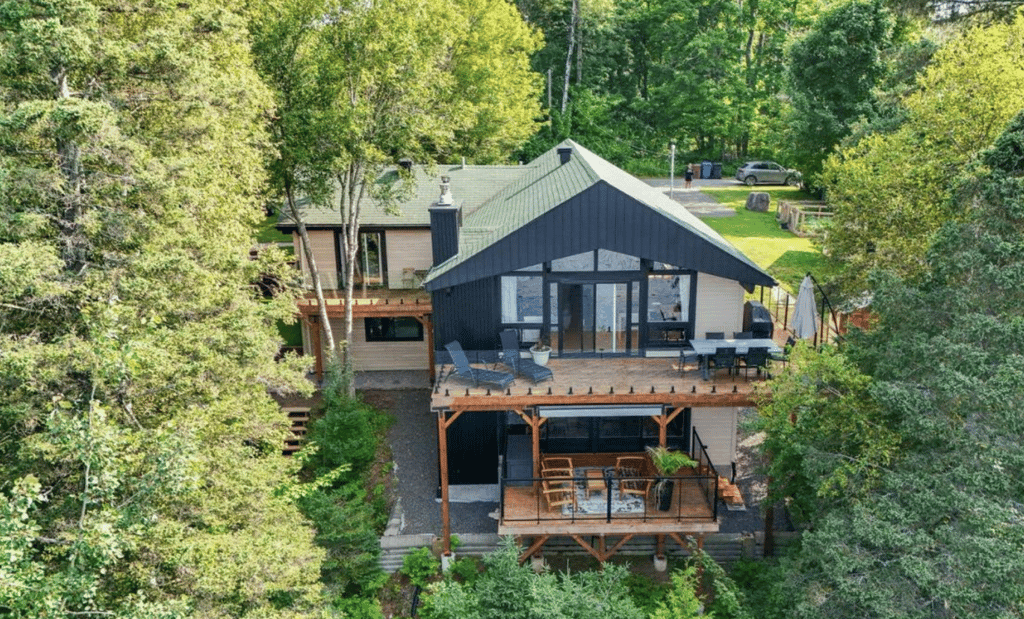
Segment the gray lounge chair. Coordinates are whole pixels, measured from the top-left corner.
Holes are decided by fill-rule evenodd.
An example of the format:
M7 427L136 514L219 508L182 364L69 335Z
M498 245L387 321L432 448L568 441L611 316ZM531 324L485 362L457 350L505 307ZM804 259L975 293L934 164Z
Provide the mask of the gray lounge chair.
M515 378L512 374L504 372L471 367L463 349L458 341L454 341L445 345L452 359L455 374L465 379L472 380L475 387L482 383L487 383L497 385L503 388L514 382Z
M503 363L512 369L515 376L525 376L529 378L535 383L548 379L553 380L553 373L550 368L540 365L529 359L521 358L518 331L514 329L507 329L499 333L503 352Z

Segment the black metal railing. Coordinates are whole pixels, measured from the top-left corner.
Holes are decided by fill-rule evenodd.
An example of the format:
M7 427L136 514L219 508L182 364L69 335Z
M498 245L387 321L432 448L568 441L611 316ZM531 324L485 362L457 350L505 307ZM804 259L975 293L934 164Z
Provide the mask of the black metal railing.
M714 498L717 494L717 475L701 445L702 457L709 467L695 469L691 473L667 477L641 476L616 476L612 467L604 468L600 477L577 476L572 477L500 479L501 497L499 508L502 523L538 524L547 521L567 521L571 523L619 522L630 520L646 522L671 521L713 522L717 520L717 507ZM661 510L659 504L659 484L665 481L673 482L672 497L667 510ZM694 513L692 502L685 501L686 496L692 496L691 488L698 488L710 513ZM558 488L572 493L573 499L559 494ZM622 492L623 485L633 488L635 492ZM550 503L545 496L545 488L553 499ZM510 501L513 493L517 497Z
M701 440L695 428L692 428L691 452L690 457L697 462L697 482L701 487L704 498L711 510L716 521L718 516L718 484L719 476L708 454L706 446Z

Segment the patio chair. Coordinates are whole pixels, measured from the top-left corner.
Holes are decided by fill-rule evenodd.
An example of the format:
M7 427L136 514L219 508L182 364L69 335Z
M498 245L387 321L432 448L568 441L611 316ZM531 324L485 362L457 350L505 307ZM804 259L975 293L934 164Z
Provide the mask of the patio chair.
M725 339L724 332L705 332L705 339L712 340L718 340Z
M779 353L771 354L769 358L773 363L777 362L786 365L789 363L789 356L792 348L796 342L794 338L790 336L784 346L783 352Z
M700 370L700 356L693 348L687 340L680 350L679 363L680 376L685 376L687 369L687 364L691 364L695 365L695 369Z
M710 369L714 370L716 374L719 369L726 369L731 376L732 371L736 366L736 347L720 347L716 349L715 354L708 359Z
M551 456L542 458L542 470L559 470L568 471L570 477L573 476L575 470L572 459L570 457L562 456Z
M549 510L558 510L567 505L571 505L574 512L577 507L575 487L556 484L546 479L541 481L541 492L545 500Z
M652 479L640 479L645 462L645 458L640 456L623 456L616 458L615 475L617 479L620 498L624 498L628 495L639 496L645 500L652 484Z
M497 385L503 388L514 382L515 377L505 372L476 368L472 368L458 340L444 345L450 354L454 367L454 373L463 378L473 381L474 387L478 387L480 383L487 383Z
M748 373L750 369L755 369L759 376L762 368L766 369L769 359L768 349L763 347L755 347L749 349L747 353L743 356L743 368L745 377L749 377Z
M546 379L553 379L553 371L547 367L540 365L529 359L521 358L520 350L519 333L517 329L505 329L500 334L503 356L503 363L512 369L515 376L525 376L531 379L535 384Z

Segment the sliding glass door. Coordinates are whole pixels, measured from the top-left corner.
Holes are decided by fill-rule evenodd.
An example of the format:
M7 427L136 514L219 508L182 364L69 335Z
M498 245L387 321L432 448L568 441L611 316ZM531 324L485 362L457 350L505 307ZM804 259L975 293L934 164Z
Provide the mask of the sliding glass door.
M562 282L557 285L557 303L552 303L552 318L557 320L553 327L557 326L559 355L628 354L637 346L636 309L634 305L633 282L602 283L586 282Z

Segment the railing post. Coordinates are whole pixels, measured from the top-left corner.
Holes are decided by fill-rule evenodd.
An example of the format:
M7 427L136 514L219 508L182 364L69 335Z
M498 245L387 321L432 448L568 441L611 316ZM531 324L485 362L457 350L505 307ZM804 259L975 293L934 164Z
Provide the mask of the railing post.
M606 501L606 522L611 523L612 503L612 487L611 483L612 479L606 469L604 478Z

